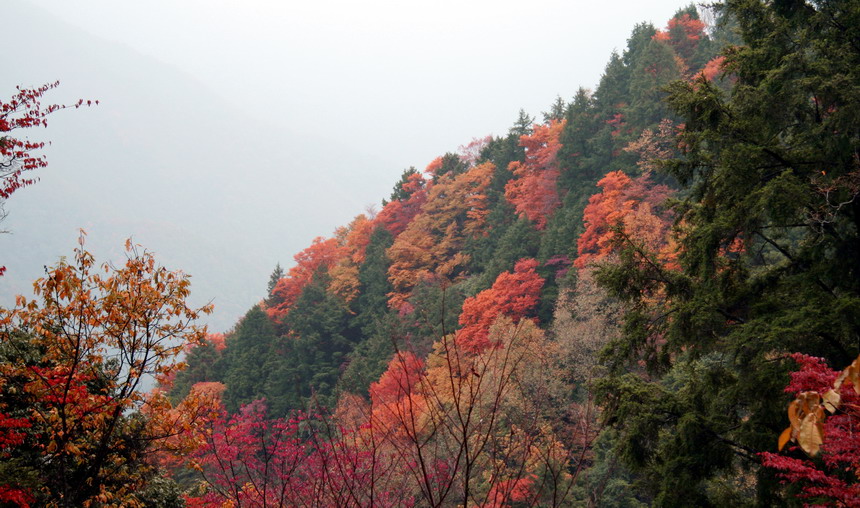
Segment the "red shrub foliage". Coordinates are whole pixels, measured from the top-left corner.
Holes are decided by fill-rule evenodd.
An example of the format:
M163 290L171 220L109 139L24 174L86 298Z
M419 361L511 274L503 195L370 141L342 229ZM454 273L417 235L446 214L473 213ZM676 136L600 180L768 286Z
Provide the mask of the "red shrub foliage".
M522 259L516 263L513 273L505 272L499 275L491 288L465 300L459 322L462 327L457 333L456 340L465 351L480 352L492 346L489 341L489 329L499 316L503 315L512 319L514 323L518 322L534 310L537 304L544 281L535 271L538 264L535 259Z

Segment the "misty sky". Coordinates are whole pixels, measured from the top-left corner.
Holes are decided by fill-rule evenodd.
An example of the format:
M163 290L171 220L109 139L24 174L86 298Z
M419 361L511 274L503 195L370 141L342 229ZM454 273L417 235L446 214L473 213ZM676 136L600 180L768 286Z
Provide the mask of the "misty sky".
M122 43L181 69L249 113L338 138L342 142L380 157L399 167L424 166L436 156L487 134L504 134L521 108L536 116L558 95L569 99L578 86L594 87L613 49L622 50L632 28L637 22L650 21L660 28L682 4L677 0L639 1L533 0L529 2L488 0L445 0L423 1L365 0L284 1L262 0L148 0L144 2L113 0L32 0L37 5L97 36Z
M16 294L28 294L31 282L73 248L81 227L89 232L87 247L101 259L121 259L123 242L129 237L155 251L160 262L193 274L193 304L214 301L217 313L208 320L215 330L225 330L264 296L267 279L277 261L289 268L293 256L318 236L329 236L356 215L387 197L402 171L412 165L422 170L435 157L488 134L505 135L522 108L537 118L560 96L568 101L580 86L595 87L613 49L622 51L635 24L648 20L661 28L683 4L675 0L607 2L536 0L531 2L469 1L355 1L281 2L257 0L0 0L0 14L8 24L0 33L0 97L9 98L17 85L36 86L60 79L61 86L44 99L48 103L100 98L99 107L51 115L47 129L17 133L53 143L44 150L50 165L38 171L40 182L16 193L5 206L10 215L0 226L13 234L0 235L0 262L8 271L0 281L0 305L11 305Z

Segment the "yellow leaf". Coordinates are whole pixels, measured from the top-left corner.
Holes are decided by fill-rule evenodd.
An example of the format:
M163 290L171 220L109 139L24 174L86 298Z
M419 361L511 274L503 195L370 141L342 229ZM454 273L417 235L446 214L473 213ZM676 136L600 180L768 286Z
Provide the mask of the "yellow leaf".
M792 431L792 427L788 427L783 431L779 437L778 442L778 449L780 452L791 438Z

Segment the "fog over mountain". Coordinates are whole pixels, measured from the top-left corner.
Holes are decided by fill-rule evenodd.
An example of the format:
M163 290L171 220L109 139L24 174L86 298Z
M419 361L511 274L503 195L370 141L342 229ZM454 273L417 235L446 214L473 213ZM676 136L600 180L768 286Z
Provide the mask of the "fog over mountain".
M78 98L99 99L99 106L58 112L50 117L48 128L19 132L34 140L52 141L45 150L50 166L38 172L40 182L17 193L7 204L8 217L1 226L12 234L0 235L0 252L8 274L0 280L0 302L8 305L18 293L29 294L29 283L62 255L71 255L80 227L88 232L87 247L100 258L120 259L124 239L129 237L152 251L167 268L181 268L192 275L193 299L198 305L213 299L217 310L209 320L213 329L226 329L252 304L265 296L265 283L277 261L287 265L293 255L319 234L328 234L383 196L401 168L340 145L337 141L261 122L218 97L190 76L126 47L90 36L23 2L11 1L2 8L15 22L2 30L3 47L25 46L21 51L4 51L0 90L9 97L17 85L34 86L60 79L61 86L47 95L44 103L73 102Z

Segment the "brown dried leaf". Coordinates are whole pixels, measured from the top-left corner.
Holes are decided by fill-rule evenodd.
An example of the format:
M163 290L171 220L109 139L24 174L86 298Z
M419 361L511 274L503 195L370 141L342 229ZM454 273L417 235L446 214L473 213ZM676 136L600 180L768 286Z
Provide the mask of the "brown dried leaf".
M835 390L831 389L822 395L824 407L832 414L840 407L841 403L841 397L839 393Z
M853 383L854 390L856 394L860 394L860 369L856 364L856 359L854 364L849 367L849 377Z
M808 455L813 456L817 455L823 442L823 435L822 426L815 411L806 415L801 423L800 430L798 437L798 444Z
M856 393L860 394L860 357L858 357L846 368L842 371L834 383L834 389L839 390L846 379L852 382Z
M814 391L807 391L799 394L798 398L801 400L801 404L800 408L801 416L807 413L815 412L821 403L821 397L819 393Z
M794 434L796 434L800 427L800 421L799 417L798 412L800 405L800 399L796 399L790 403L788 407L788 417L790 422L790 426L793 430Z
M838 391L841 387L845 379L848 375L849 370L850 366L849 367L843 370L839 375L835 381L833 385L833 388Z

